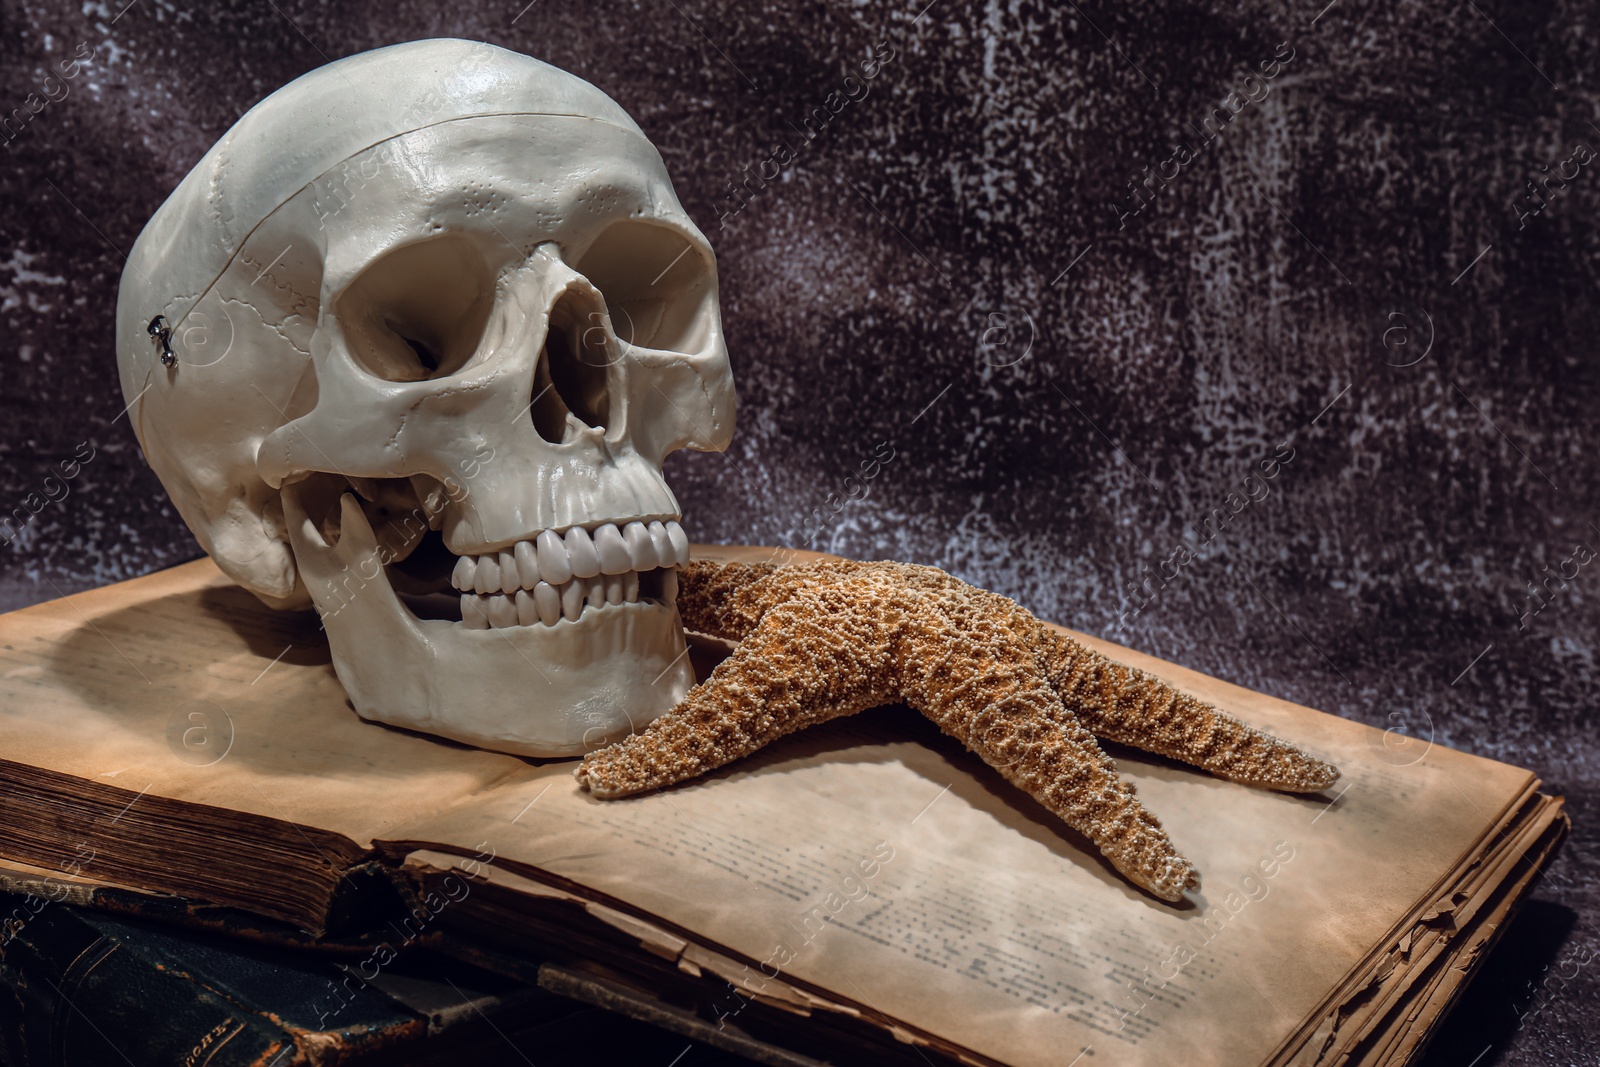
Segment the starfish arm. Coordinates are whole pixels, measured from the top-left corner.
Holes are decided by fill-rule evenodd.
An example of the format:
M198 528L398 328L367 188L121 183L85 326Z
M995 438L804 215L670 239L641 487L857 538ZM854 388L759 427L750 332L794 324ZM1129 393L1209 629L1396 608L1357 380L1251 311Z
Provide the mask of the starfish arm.
M935 568L890 564L904 568L907 582L936 599L942 609L957 616L1005 618L1011 630L1032 647L1036 659L1061 700L1097 736L1175 759L1242 783L1293 792L1318 792L1340 777L1338 769L1177 689L1143 671L1119 664L1041 622L1007 597L971 586Z
M898 674L903 698L1059 818L1089 838L1111 864L1132 882L1167 900L1177 901L1186 888L1199 885L1198 872L1175 848L1156 817L1137 800L1133 787L1119 779L1114 762L1100 749L1093 736L1067 712L1028 652L1000 622L991 618L976 625L951 625L947 617L945 626L921 625L909 629L901 646Z
M1039 624L1036 652L1054 688L1098 736L1192 764L1217 775L1246 784L1297 793L1320 792L1340 777L1338 768L1233 717L1207 703L1178 690L1147 673L1110 660L1065 635Z
M679 705L637 734L586 756L576 773L583 786L600 798L614 798L668 785L711 771L800 729L895 700L887 684L887 636L875 629L873 620L851 609L852 594L838 587L803 588L781 604L761 609L758 623L704 683L694 686ZM739 575L752 584L740 588L748 602L764 601L771 590L759 588L764 576ZM788 590L789 582L771 583Z
M843 560L791 566L763 563L724 563L696 560L679 569L677 605L685 629L737 642L754 632L768 611L793 599L802 589L865 570L869 565Z

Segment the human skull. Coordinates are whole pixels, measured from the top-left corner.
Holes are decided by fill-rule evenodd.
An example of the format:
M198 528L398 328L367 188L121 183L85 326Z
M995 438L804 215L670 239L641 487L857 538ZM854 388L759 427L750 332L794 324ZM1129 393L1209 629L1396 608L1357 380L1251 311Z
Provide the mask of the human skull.
M620 106L583 80L514 52L458 40L401 44L341 60L299 78L256 105L212 148L153 217L131 252L118 299L118 351L123 389L143 451L189 527L222 570L273 607L318 609L339 679L362 717L534 757L580 754L638 728L676 703L694 681L675 604L676 569L688 559L678 506L661 473L665 455L680 448L725 449L733 428L734 390L720 323L714 260L707 241L678 204L660 156Z

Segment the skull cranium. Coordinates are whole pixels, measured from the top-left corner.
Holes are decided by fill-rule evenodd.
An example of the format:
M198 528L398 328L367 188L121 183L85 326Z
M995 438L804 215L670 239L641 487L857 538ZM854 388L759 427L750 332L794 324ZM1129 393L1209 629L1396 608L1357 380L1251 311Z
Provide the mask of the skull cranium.
M145 454L195 535L224 571L274 607L318 607L341 682L362 716L504 751L543 756L578 754L640 726L676 703L693 680L672 596L688 547L661 463L676 448L723 449L732 433L734 399L709 244L678 204L659 154L617 104L580 79L513 52L461 41L422 41L358 55L307 74L259 103L198 164L142 233L123 276L118 315L121 380ZM170 329L171 367L146 328L158 313Z

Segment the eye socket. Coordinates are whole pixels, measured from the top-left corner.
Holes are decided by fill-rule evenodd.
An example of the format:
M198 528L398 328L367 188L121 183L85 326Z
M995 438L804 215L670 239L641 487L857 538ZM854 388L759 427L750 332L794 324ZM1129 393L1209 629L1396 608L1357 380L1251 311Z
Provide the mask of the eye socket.
M357 363L376 377L399 382L428 380L455 374L473 357L483 336L493 302L493 279L485 262L471 243L457 236L447 235L392 250L368 266L338 297L337 310L345 326L346 342Z
M572 265L603 293L613 329L624 342L642 347L692 353L702 350L710 340L711 309L715 296L715 274L708 250L681 232L658 223L632 219L617 222L604 231Z

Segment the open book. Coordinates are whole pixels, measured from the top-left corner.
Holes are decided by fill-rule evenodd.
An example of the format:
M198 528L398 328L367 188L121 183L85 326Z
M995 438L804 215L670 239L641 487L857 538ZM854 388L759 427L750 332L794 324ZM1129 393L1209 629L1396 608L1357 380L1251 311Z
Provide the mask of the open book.
M358 927L374 880L400 886L413 916L352 970L381 969L411 934L440 930L486 959L531 950L695 1012L705 1024L767 1035L773 1043L839 1062L959 1061L1032 1067L1095 1063L1202 1065L1400 1063L1412 1057L1566 830L1565 815L1530 772L1289 704L1078 634L1078 638L1341 766L1344 776L1323 798L1252 790L1159 758L1116 748L1118 764L1204 879L1186 902L1171 906L1129 885L1083 839L918 715L888 707L797 734L698 782L629 800L601 801L577 789L571 760L526 761L360 721L345 701L314 617L268 611L204 560L0 617L0 863L57 885L118 885L236 907L317 933ZM757 559L764 550L699 549L699 557Z

